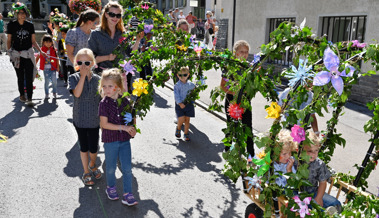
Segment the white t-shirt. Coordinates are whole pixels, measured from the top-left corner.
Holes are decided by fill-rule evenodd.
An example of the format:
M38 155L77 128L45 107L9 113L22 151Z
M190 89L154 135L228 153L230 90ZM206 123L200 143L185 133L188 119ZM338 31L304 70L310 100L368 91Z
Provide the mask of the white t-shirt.
M178 15L178 18L181 19L185 19L186 18L185 15Z

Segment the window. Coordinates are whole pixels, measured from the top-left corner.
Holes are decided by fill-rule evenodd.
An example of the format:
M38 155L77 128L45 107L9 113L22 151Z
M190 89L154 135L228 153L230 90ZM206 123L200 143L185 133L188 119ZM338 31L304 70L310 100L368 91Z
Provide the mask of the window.
M165 11L166 7L166 0L162 0L161 3L161 10L164 11Z
M173 9L173 0L169 0L169 8Z
M333 16L331 17L322 17L321 36L325 35L326 33L328 41L337 42L342 41L346 41L357 40L360 42L364 41L366 21L366 16Z
M179 6L179 0L175 0L175 8L178 8Z
M278 28L281 23L284 22L288 21L289 22L295 22L296 20L296 19L292 17L293 18L272 18L268 20L269 24L269 29L267 38L267 42L269 42L271 41L270 37L270 33L274 31L277 27ZM270 59L266 62L279 65L288 66L291 64L292 64L292 52L288 51L285 54L284 52L281 59L276 59L274 60Z
M185 7L187 6L187 0L182 0L182 6Z

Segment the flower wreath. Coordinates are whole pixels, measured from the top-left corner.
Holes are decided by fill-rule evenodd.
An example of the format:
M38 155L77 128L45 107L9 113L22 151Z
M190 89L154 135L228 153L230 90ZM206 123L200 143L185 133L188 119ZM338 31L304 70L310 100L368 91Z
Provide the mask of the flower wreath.
M24 3L18 2L17 3L13 3L12 6L12 11L13 9L14 13L18 13L20 10L24 9L26 12L28 17L29 14L30 16L30 11L28 9L25 5Z

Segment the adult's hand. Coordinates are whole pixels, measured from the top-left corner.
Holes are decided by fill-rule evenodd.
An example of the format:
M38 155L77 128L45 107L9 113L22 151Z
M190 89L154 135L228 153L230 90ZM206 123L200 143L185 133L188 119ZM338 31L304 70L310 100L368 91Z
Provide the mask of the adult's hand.
M116 57L118 57L114 54L109 54L108 56L108 60L111 61L115 60Z

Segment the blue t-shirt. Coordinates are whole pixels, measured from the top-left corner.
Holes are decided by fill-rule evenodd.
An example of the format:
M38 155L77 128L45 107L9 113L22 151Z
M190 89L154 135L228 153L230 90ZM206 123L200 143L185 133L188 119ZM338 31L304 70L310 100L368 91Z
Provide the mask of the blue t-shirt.
M4 21L2 20L0 20L0 33L4 33Z

